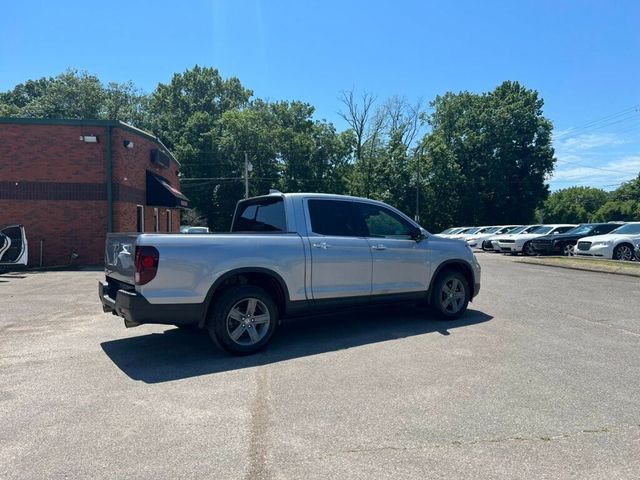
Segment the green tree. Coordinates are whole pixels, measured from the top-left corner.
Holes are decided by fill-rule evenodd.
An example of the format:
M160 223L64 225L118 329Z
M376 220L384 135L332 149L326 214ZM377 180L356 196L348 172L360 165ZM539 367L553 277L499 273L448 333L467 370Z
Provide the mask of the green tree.
M600 207L594 215L594 219L598 221L640 221L640 173L638 177L622 184L621 186L610 194L609 200Z
M545 178L553 169L555 160L551 140L552 124L542 114L543 101L534 90L526 89L517 82L506 81L492 92L479 95L466 92L440 95L431 103L435 110L427 119L433 131L425 137L422 144L427 155L425 179L426 199L436 201L438 207L425 205L431 216L425 220L435 230L454 224L475 224L526 223L532 219L535 209L549 195Z
M228 223L223 226L219 219L221 213L214 201L214 194L219 196L220 184L208 179L227 178L231 175L238 175L239 164L233 172L226 167L237 159L226 156L227 152L219 150L221 134L219 122L225 112L234 111L247 106L252 92L242 86L239 80L234 77L223 79L216 68L196 66L182 73L176 73L168 84L160 83L149 99L145 128L155 133L175 155L182 165L181 174L185 179L182 183L183 192L192 200L192 204L205 216L210 228L228 229ZM242 186L238 178L233 182L233 192L229 192L225 195L235 201L241 197ZM221 180L222 184L230 180Z
M55 77L43 78L36 80L30 80L18 85L12 90L0 94L0 116L7 116L42 118L103 119L118 119L139 126L143 125L146 106L146 96L130 82L120 84L113 81L104 86L97 76L85 72L71 69Z
M582 223L593 221L596 213L605 203L610 196L607 192L598 188L577 186L559 190L553 193L546 199L540 212L540 221L548 223Z

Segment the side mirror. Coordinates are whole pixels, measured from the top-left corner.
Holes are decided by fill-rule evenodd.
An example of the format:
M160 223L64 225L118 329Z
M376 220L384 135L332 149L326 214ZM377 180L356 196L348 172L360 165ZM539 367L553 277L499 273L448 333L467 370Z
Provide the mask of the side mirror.
M412 239L417 242L422 241L425 237L425 236L420 228L418 227L411 226L409 234L411 239Z

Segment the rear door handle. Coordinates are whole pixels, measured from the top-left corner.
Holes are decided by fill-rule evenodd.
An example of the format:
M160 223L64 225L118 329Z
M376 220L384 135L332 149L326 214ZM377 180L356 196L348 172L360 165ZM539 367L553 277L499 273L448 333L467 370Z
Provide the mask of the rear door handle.
M325 242L322 242L318 243L314 243L311 245L315 248L325 249L325 250L331 247L331 245L330 245Z
M371 249L379 251L384 250L388 249L387 248L384 244L379 243L379 244L371 246Z

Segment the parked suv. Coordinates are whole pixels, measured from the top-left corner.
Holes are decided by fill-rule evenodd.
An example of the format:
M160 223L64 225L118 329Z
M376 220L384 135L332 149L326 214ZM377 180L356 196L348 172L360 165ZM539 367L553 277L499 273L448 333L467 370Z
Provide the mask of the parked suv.
M536 254L572 256L574 247L578 240L584 237L589 236L601 235L609 233L622 225L618 223L594 223L592 224L581 224L566 233L546 235L532 240L531 245Z
M640 222L631 222L617 228L610 233L605 235L591 236L583 238L578 241L574 250L575 254L581 256L588 256L613 259L619 260L630 261L634 259L634 245L640 238Z

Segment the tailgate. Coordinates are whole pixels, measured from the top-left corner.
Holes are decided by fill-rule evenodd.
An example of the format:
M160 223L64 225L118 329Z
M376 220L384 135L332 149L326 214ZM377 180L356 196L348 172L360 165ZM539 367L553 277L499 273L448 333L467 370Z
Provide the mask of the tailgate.
M139 235L135 233L116 233L107 235L105 247L105 272L106 276L127 284L134 285L135 281L135 271L134 266L136 241Z

